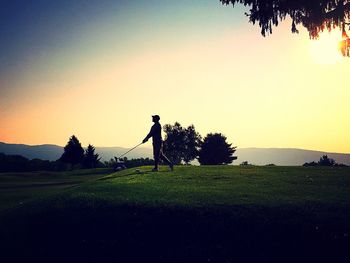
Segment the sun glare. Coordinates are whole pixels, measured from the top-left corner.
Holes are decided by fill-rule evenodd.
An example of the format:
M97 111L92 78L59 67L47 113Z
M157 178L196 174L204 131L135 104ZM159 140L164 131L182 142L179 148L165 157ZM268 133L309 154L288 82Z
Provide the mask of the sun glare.
M310 54L311 58L318 64L334 64L340 61L343 57L339 49L339 44L342 39L341 32L339 31L333 31L331 32L325 32L321 33L319 39L315 40L310 40L310 46L309 44Z

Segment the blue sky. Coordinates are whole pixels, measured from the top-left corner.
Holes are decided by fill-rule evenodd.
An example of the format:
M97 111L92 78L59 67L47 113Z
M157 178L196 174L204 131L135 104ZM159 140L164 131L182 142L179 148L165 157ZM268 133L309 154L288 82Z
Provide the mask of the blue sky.
M178 34L195 34L199 24L205 30L220 30L223 24L227 23L226 27L230 27L239 21L235 18L232 8L224 8L219 1L207 0L187 1L183 0L177 1L121 1L108 1L104 0L94 1L79 0L71 1L64 0L60 1L18 1L3 1L0 11L0 31L2 38L0 45L1 73L10 73L14 70L19 70L21 63L26 63L32 59L70 45L72 50L80 41L90 41L87 36L89 30L111 30L107 33L99 32L105 39L98 39L106 42L107 49L109 38L115 39L107 34L115 34L120 36L120 44L126 41L129 46L134 41L139 41L143 34L149 34L150 30L153 34L164 33L164 27L169 31L173 30ZM96 29L101 23L104 27ZM174 20L178 21L174 24Z

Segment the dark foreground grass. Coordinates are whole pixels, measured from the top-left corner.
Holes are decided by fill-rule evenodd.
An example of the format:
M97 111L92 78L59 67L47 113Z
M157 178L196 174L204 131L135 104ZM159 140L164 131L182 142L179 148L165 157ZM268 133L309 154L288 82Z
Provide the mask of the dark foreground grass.
M5 211L0 221L1 247L5 253L0 254L14 260L56 261L95 262L125 262L129 261L154 262L291 262L350 262L350 168L258 167L213 167L177 167L174 173L162 168L160 173L150 173L150 167L139 168L139 172L132 169L109 175L64 190L60 193L27 203L21 207Z

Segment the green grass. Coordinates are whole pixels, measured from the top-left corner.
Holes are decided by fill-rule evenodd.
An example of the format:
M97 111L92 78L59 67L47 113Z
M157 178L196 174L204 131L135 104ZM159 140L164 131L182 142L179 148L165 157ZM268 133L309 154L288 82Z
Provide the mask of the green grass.
M149 172L150 167L139 168L141 174L132 169L110 175L97 183L83 185L85 186L78 191L88 194L92 193L100 198L105 198L117 203L126 203L156 205L208 206L225 205L266 205L271 206L287 204L294 204L298 205L312 203L350 205L350 169L344 168L320 168L288 167L238 167L226 166L192 167L181 166L171 173L165 167L158 173Z
M109 174L106 170L85 171L57 174L36 173L32 174L0 174L0 203L3 210L0 214L0 232L7 251L15 251L19 246L27 257L40 248L48 260L59 246L63 256L79 257L84 254L86 259L105 260L120 260L126 256L136 259L146 259L177 262L188 260L227 262L248 258L253 261L270 262L272 257L279 262L300 262L307 258L310 262L323 260L336 261L335 256L342 259L350 247L350 168L304 167L179 166L172 172L165 167L155 174L150 167L135 168ZM19 206L20 200L27 200Z
M51 198L65 199L70 203L78 196L83 196L117 205L126 204L132 205L201 207L202 206L257 205L271 206L317 204L350 206L350 168L309 167L270 167L210 166L206 167L190 166L178 166L173 173L163 166L158 173L151 172L151 167L134 168L111 174L111 169L80 170L60 173L55 172L5 173L0 174L0 210L11 207L13 203L24 202L40 197L46 192L59 194Z
M112 169L90 169L84 170L77 170L65 172L44 172L46 171L38 172L16 173L0 173L0 212L18 206L23 206L23 204L36 199L47 197L55 193L59 193L63 190L91 180L95 180L102 177L103 175L111 173Z

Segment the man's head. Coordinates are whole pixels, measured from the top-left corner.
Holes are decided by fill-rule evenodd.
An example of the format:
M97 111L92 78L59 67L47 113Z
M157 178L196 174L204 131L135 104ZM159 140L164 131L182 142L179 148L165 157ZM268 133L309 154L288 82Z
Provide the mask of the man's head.
M152 115L152 121L155 122L159 122L160 118L159 115Z

